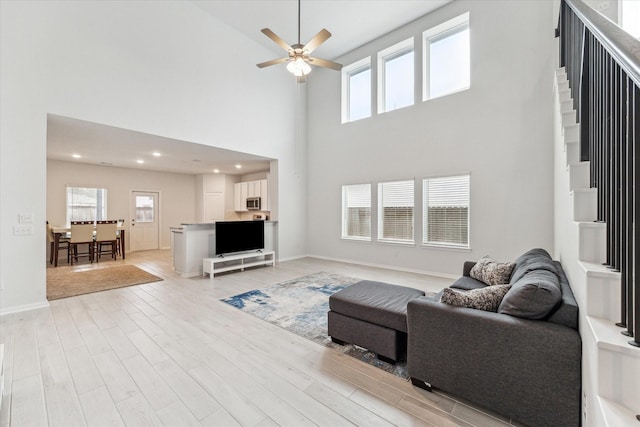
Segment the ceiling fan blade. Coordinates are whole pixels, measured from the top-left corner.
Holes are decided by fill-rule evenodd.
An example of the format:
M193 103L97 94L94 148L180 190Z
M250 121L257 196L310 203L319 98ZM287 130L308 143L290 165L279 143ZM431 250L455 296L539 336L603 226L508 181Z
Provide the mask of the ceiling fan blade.
M257 64L257 67L260 68L264 68L269 66L274 65L281 63L286 62L290 60L290 58L286 57L288 58L282 58L264 62L262 63Z
M292 50L291 46L278 36L272 31L268 28L264 28L260 31L271 39L286 51L288 52Z
M331 33L327 30L323 28L320 32L319 32L304 46L303 51L304 49L308 55L312 52L330 37L331 37Z
M318 58L309 58L308 60L312 65L321 66L319 67L329 68L334 70L339 71L343 68L342 64L341 64L331 61Z

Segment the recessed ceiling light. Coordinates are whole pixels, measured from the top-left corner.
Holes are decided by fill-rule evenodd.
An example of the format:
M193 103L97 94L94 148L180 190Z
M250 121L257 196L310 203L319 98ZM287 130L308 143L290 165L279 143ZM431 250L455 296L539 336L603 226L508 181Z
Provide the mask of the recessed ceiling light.
M144 162L145 161L140 159L135 161L139 164L143 164Z
M72 154L72 157L77 159L81 158L81 155L77 154Z
M213 172L217 174L218 173L220 172L219 169L213 169Z
M157 152L153 152L152 155L156 157L160 157L161 155L161 153L156 151Z
M243 167L241 166L243 165L237 164L236 163L235 168L240 169Z

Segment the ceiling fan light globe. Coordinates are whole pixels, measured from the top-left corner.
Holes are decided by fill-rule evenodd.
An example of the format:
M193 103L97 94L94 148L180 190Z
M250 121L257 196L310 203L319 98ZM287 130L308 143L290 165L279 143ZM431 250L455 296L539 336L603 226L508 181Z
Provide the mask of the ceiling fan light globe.
M304 60L304 59L299 57L295 60L290 62L287 66L287 70L297 77L309 74L311 67Z

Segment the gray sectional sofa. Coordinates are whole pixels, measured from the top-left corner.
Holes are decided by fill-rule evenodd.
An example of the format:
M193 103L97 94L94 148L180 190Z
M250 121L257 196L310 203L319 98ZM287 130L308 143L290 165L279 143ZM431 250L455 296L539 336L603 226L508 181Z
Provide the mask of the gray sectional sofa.
M505 296L497 313L444 304L436 298L420 297L412 299L407 305L408 368L413 384L426 389L437 388L531 426L580 426L581 378L581 340L578 330L578 306L560 263L553 261L544 249L533 249L517 259L509 282L511 286ZM450 288L465 291L483 288L487 285L470 277L469 273L474 263L466 262L463 269L463 275Z

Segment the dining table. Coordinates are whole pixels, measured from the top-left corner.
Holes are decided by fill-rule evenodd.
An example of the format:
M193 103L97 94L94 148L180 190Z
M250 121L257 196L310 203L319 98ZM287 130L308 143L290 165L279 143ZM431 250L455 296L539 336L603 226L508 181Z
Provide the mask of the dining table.
M54 238L54 267L58 267L58 251L59 247L60 237L65 234L70 233L71 229L70 227L52 227L52 231ZM118 225L117 229L120 236L120 244L122 259L125 259L125 226Z

